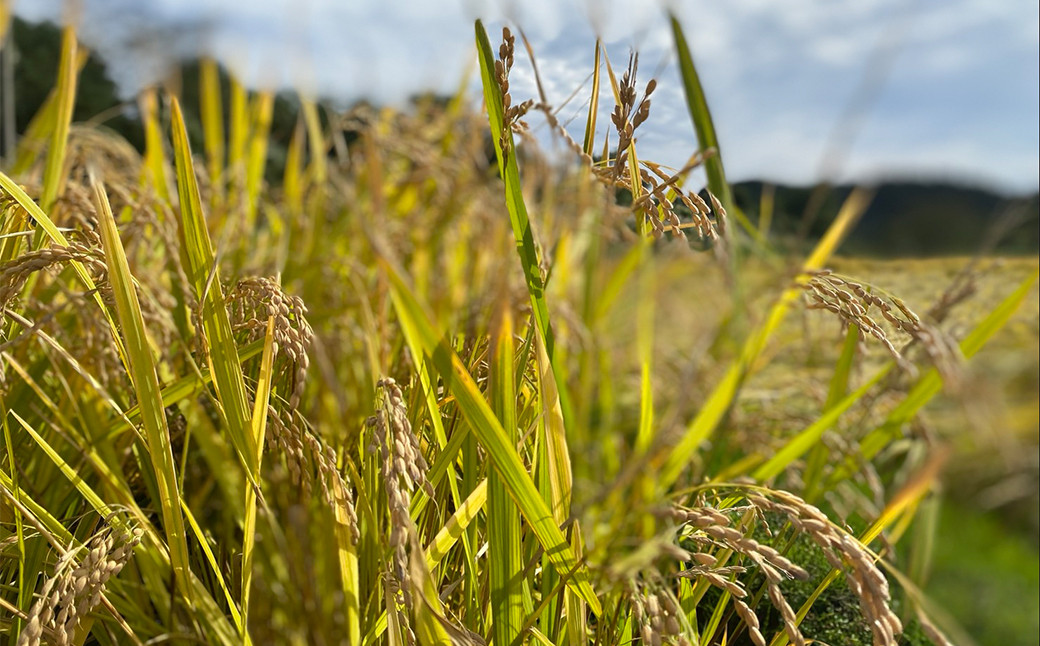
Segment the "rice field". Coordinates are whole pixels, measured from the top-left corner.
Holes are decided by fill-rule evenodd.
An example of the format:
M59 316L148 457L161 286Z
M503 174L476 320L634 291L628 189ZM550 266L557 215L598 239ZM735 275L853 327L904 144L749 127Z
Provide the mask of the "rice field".
M71 122L81 50L73 29L65 28L58 82L0 175L0 636L13 644L754 644L971 644L980 634L931 598L930 573L944 573L942 502L975 509L1007 531L1036 539L1038 267L1037 258L882 262L841 257L839 250L871 198L867 189L852 192L826 234L804 258L781 253L732 202L709 111L680 23L672 20L676 49L698 147L686 168L670 169L638 156L638 128L652 118L655 81L607 59L600 43L588 43L597 67L582 141L569 137L543 99L510 95L516 36L474 25L484 104L475 110L462 92L447 102L419 101L411 112L361 107L341 114L303 95L281 178L267 177L273 94L219 81L215 62L204 62L198 90L201 137L192 140L179 96L159 87L138 96L147 142L140 153L110 130ZM538 114L571 150L570 165L550 164L531 146L527 122ZM610 124L597 121L601 85L612 102Z

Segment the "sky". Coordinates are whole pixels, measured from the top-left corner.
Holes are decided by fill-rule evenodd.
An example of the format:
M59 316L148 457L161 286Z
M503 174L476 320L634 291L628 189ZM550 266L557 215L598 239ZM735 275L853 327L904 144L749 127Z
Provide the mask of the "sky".
M730 181L757 179L805 185L820 181L867 182L891 179L958 181L1011 193L1034 192L1040 187L1040 7L1035 0L787 0L673 0L135 0L80 0L77 15L81 40L105 58L115 80L127 95L162 78L174 60L205 54L217 57L251 85L301 89L346 104L362 98L400 106L420 91L454 92L467 79L475 101L479 96L473 44L473 18L484 18L494 44L502 24L521 27L531 43L547 97L573 135L580 140L591 84L595 38L602 38L615 69L624 68L631 50L640 53L639 84L657 78L649 121L636 134L641 157L680 168L698 145L679 81L667 11L674 11L683 26L709 102ZM537 94L530 64L519 45L510 85L514 103ZM15 12L26 19L63 19L64 0L14 0ZM555 148L542 123L530 122L546 149ZM604 87L603 104L612 100Z

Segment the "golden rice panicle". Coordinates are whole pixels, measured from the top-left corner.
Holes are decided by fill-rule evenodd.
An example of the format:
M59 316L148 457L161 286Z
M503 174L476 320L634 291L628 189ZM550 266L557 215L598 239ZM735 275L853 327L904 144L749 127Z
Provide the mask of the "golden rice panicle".
M54 245L35 251L26 252L0 266L0 313L4 310L19 293L27 280L35 273L55 267L62 266L74 261L83 264L98 283L107 272L103 254L99 247L91 246L71 240L68 246Z
M806 644L805 639L800 630L794 612L782 594L779 584L788 579L806 580L809 576L808 572L782 555L776 550L747 536L745 532L732 527L729 517L720 511L709 507L686 508L674 507L667 514L693 532L683 536L704 547L705 551L691 554L693 564L681 573L682 577L700 579L731 595L737 612L747 627L752 643L762 646L766 643L757 618L751 608L742 600L749 597L739 576L748 570L738 565L718 568L716 558L706 551L713 549L729 550L743 556L761 571L765 577L769 599L781 614L785 631L793 644Z
M846 572L850 588L859 599L862 614L871 631L875 646L895 646L903 626L890 607L891 597L887 580L875 564L875 557L859 541L834 526L822 511L793 494L782 491L771 491L768 496L753 493L746 498L757 510L779 514L787 518L794 529L805 534L821 548L827 561L835 568ZM709 507L686 508L674 507L666 513L691 531L683 537L708 549L719 548L730 550L745 557L761 571L765 578L767 596L783 620L784 630L792 644L807 644L794 611L782 593L781 584L789 578L808 580L808 572L782 555L774 548L759 542L732 526L729 517L720 511ZM748 628L751 640L759 646L764 643L757 618L744 600L748 595L740 582L729 579L731 575L744 573L744 568L717 568L715 558L709 554L693 553L693 566L679 576L703 579L710 584L731 594L734 600L736 611Z
M770 581L778 583L786 577L801 580L808 580L808 572L785 557L772 547L759 542L749 537L742 531L730 526L729 518L719 511L709 507L691 508L676 507L670 514L673 519L689 526L694 532L688 537L703 544L714 544L734 551L747 557L759 567ZM744 596L738 593L734 596Z
M380 454L382 459L382 474L388 500L391 527L390 542L396 553L396 566L402 579L407 576L407 550L409 546L409 533L412 523L409 511L412 493L416 487L423 487L432 498L434 494L426 478L428 466L422 453L418 438L413 433L401 389L392 378L383 378L377 382L377 409L375 415L368 418L367 424L371 431L368 451Z
M901 368L914 375L917 369L904 357L905 351L896 348L893 334L901 335L919 344L949 387L957 389L963 381L963 359L958 344L937 326L922 319L900 299L876 287L836 274L829 270L819 270L809 273L810 279L801 285L806 294L807 308L825 310L835 314L845 325L856 325L864 333L878 340L886 349ZM879 312L892 333L888 331L871 315L871 311ZM953 294L950 298L963 298L967 295Z
M629 591L629 595L634 621L644 644L684 646L689 646L690 642L683 634L680 618L683 612L678 602L669 590L663 588L654 590L648 585L641 590L634 584Z
M924 633L936 646L953 646L953 642L922 612L919 611L917 617Z
M300 413L283 406L276 406L272 403L268 405L268 421L270 432L267 437L268 446L277 447L285 457L287 466L293 481L299 485L308 496L312 492L316 481L326 503L332 506L342 505L354 541L358 538L357 520L352 491L337 465L336 451L311 429Z
M104 387L116 387L126 375L113 343L110 329L104 321L93 315L90 308L70 307L71 302L89 295L84 293L68 292L69 299L38 298L39 287L32 293L22 294L28 280L40 272L57 272L72 263L80 263L97 286L103 300L111 302L111 290L107 283L107 269L97 236L91 230L76 230L70 234L68 246L53 245L34 251L25 252L0 265L0 318L13 318L25 326L20 340L30 339L29 332L51 325L75 337L75 343L66 344L78 348L77 359ZM71 313L72 321L65 323L64 313ZM7 343L20 343L17 337L12 337ZM52 335L60 336L52 330L48 330ZM0 368L0 382L4 378Z
M751 608L745 602L738 598L733 598L734 607L737 613L741 618L747 628L749 636L755 646L766 646L766 641L760 630L760 624L757 616Z
M657 83L655 79L651 79L646 85L642 98L637 102L636 78L638 69L638 55L634 53L630 55L627 68L619 84L618 100L611 114L611 120L619 137L618 146L618 163L615 167L615 176L619 176L625 167L621 163L625 158L625 152L633 140L635 130L647 120L651 104L650 96L656 88Z
M820 547L829 563L835 568L846 572L849 587L859 599L862 614L871 631L874 646L895 646L904 627L890 607L891 597L887 580L875 563L877 558L858 540L834 526L820 510L792 493L781 491L771 491L770 496L776 500L755 494L748 497L749 501L760 509L785 516L795 529L805 534Z
M79 621L99 604L106 584L110 578L117 575L133 555L133 549L140 542L143 531L137 528L127 532L106 527L94 535L81 549L67 552L58 562L53 576L46 580L37 600L28 613L28 621L17 642L17 646L37 646L46 633L46 642L64 646L70 645ZM86 550L85 556L77 564L77 556L82 550Z
M306 318L307 309L300 297L285 293L275 279L266 277L250 277L239 280L227 295L227 305L233 329L236 333L244 333L250 341L263 337L268 318L273 317L275 322L274 339L279 349L279 354L287 357L289 361L278 367L278 375L288 386L289 393L288 403L291 410L299 408L309 364L308 352L314 340L314 333Z
M495 79L501 93L503 105L503 130L499 141L503 154L507 155L509 151L509 132L521 132L526 128L526 124L521 120L534 105L534 101L530 99L516 105L512 104L508 76L514 62L515 44L515 37L507 27L503 27L503 39L499 48L498 57L495 62Z
M314 333L306 317L307 309L301 297L286 293L276 279L268 277L249 277L239 280L227 293L226 302L233 331L248 341L261 339L265 333L268 318L274 318L274 340L280 353L276 361L276 381L283 386L289 398L273 397L268 406L269 444L277 447L285 456L288 469L293 479L309 495L316 480L327 503L332 506L342 505L346 512L352 535L356 541L358 533L351 490L338 469L335 451L310 428L299 410L309 366L309 350L314 340Z
M983 272L976 263L971 263L958 273L936 300L926 313L925 318L939 324L943 323L949 316L955 307L978 293L979 287L978 281Z
M632 173L627 172L630 146L633 142L635 130L648 119L651 106L651 97L657 86L656 78L648 82L640 98L637 89L638 54L631 54L627 69L619 83L619 100L610 116L618 135L617 153L608 166L600 168L559 122L551 106L542 101L537 103L529 99L517 105L513 105L508 76L514 61L515 38L508 28L503 28L503 38L495 64L495 80L503 100L504 129L499 142L504 155L509 153L509 131L524 135L528 125L521 119L533 108L543 113L550 128L592 172L592 176L611 191L618 187L627 189L638 197L631 206L632 213L650 225L648 233L658 239L667 232L681 239L686 237L684 229L693 228L701 239L719 242L725 231L725 212L718 200L711 195L712 209L695 193L682 188L682 179L703 160L698 158L687 167L669 175L663 172L658 164L642 162L646 167L635 168ZM683 222L677 207L680 203L688 213L691 222ZM640 187L633 186L633 175L639 179Z
M795 612L781 592L778 584L767 578L767 590L769 598L774 607L780 612L782 619L785 631L791 643L797 646L805 646L807 643L803 634L801 633Z
M623 172L627 153L627 149L633 138L635 127L629 119L634 106L636 94L635 85L638 66L638 56L633 52L630 56L627 68L619 84L618 91L618 100L611 114L611 121L618 135L617 156L614 167L614 176L619 177Z
M716 198L711 197L716 219L714 224L711 220L712 209L696 194L682 188L682 181L688 172L702 160L697 158L690 166L672 174L665 173L658 164L640 161L640 167L630 169L630 149L634 141L636 129L648 119L651 105L651 96L657 84L654 78L647 83L642 97L638 97L636 78L638 69L638 55L631 54L627 68L619 84L618 100L610 117L618 136L617 153L609 170L597 169L597 178L609 186L625 187L636 197L631 206L633 213L650 225L648 233L657 239L668 233L681 239L686 238L684 229L693 228L701 239L718 241L724 229L724 211ZM677 209L679 203L688 211L691 222L684 223Z

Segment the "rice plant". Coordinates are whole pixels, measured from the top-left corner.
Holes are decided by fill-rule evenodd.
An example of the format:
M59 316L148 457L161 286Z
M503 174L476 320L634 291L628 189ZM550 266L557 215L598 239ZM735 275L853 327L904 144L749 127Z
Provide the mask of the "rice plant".
M362 107L340 114L303 96L282 179L265 181L273 95L231 82L223 93L214 62L204 63L199 90L203 139L191 142L180 97L156 87L139 96L147 143L142 154L108 131L71 123L80 53L74 30L66 28L58 83L0 179L0 407L4 436L0 475L0 628L9 643L416 644L808 644L815 638L804 626L818 601L840 587L857 600L848 643L895 645L906 630L913 639L952 643L906 567L922 555L906 534L939 478L943 447L909 430L918 412L942 391L957 394L964 364L998 332L1035 288L1035 269L958 336L943 321L967 293L955 286L927 313L867 280L827 269L871 197L868 189L852 193L813 252L797 262L773 252L767 231L739 212L730 195L710 113L681 26L671 21L697 148L684 169L668 169L637 154L639 127L651 118L656 80L640 78L637 56L615 70L600 43L590 43L593 91L581 143L569 136L544 98L518 100L510 95L517 40L507 28L495 47L480 21L474 27L484 106L474 111L462 91L446 104L420 100L410 113ZM762 377L804 348L791 315L827 326L827 367L807 374L822 395L793 412L778 398L763 411L753 393ZM545 162L529 141L528 121L538 114L571 150L572 164ZM615 103L606 129L597 120L600 85L607 86ZM703 196L689 172L703 164L709 181ZM813 591L796 599L797 581Z

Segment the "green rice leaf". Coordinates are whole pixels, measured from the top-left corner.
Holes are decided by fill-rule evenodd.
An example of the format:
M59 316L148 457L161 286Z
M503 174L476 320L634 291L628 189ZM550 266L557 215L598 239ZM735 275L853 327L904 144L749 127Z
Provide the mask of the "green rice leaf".
M731 189L726 179L721 153L708 104L681 25L673 14L670 18L687 105L696 130L702 156L706 156L704 163L710 192L718 198L728 214L736 218L741 227L757 241L761 238L759 233L734 202ZM709 151L714 151L713 155L708 156Z
M43 211L50 212L60 194L65 181L64 164L67 150L68 138L76 97L77 65L77 42L74 28L66 27L63 31L61 55L58 72L56 100L55 126L51 134L51 139L47 155L40 204ZM38 233L33 247L38 247L41 239Z
M254 99L251 111L251 130L246 167L246 208L245 221L248 232L253 232L258 208L260 191L262 187L267 157L267 150L274 103L274 95L270 92L260 92Z
M824 432L833 426L842 415L891 372L895 363L889 363L858 389L827 409L816 421L789 441L768 460L753 472L753 476L756 480L763 481L769 480L777 476L795 460L799 458L818 444Z
M594 66L592 81L592 88L590 94L589 108L587 116L582 148L585 153L591 157L594 153L596 127L599 105L599 98L601 74L601 64L600 60L601 42L598 38L595 43Z
M170 202L170 196L166 171L166 158L159 114L158 100L155 89L150 88L145 90L140 94L138 102L141 113L145 136L144 171L147 183L152 185L160 197L166 202Z
M156 367L133 280L104 187L96 178L93 182L94 202L98 215L98 225L104 247L109 276L121 329L125 340L130 372L141 411L141 419L151 459L153 473L160 495L159 505L162 516L176 584L190 604L192 596L189 575L190 567L175 465L170 442L170 435L159 387Z
M828 395L824 408L825 413L843 400L847 392L854 359L861 337L860 328L854 324L850 324L847 330L841 353L830 382ZM805 486L805 496L807 500L812 500L820 483L823 471L829 456L829 449L825 443L819 442L810 451L804 476Z
M485 507L488 499L488 480L484 479L470 493L426 547L425 552L427 567L432 570L448 555L451 549L465 532L472 522Z
M200 101L200 117L202 122L207 163L207 168L213 189L213 201L212 208L218 208L222 203L224 192L225 137L222 101L218 64L212 58L204 58L200 63L199 91Z
M520 516L505 484L496 471L488 474L488 505L487 524L489 557L488 557L493 640L497 644L511 644L519 637L523 619L523 604L521 534ZM512 318L507 308L501 307L499 313L492 354L489 388L493 409L513 447L519 441L516 417L516 386L514 382Z
M274 338L274 316L268 316L264 344L250 425L256 448L256 459L258 471L262 459L273 374L273 362L276 349ZM248 626L249 605L252 577L253 552L255 544L258 489L247 485L244 506L245 510L243 534L241 606L243 639L249 643ZM259 481L259 470L256 475L256 480Z
M250 414L238 353L224 301L216 258L213 251L202 206L183 115L177 98L172 98L172 127L180 206L179 232L184 270L202 307L202 321L208 347L215 386L227 420L229 436L244 466L248 478L255 487L258 470L257 449L249 424Z
M51 89L44 102L33 116L23 135L19 139L14 161L11 165L9 173L13 176L19 176L29 170L36 162L56 127L59 111L58 96L62 90L60 85ZM75 70L77 75L81 72L89 57L89 52L82 48L77 48Z
M565 426L570 429L573 424L572 410L567 387L566 375L556 342L545 297L545 280L542 275L540 261L524 200L512 132L504 122L503 96L494 75L495 61L487 35L482 23L478 20L475 24L476 38L486 107L499 170L504 182L506 201L518 253L521 261L538 331L545 343L559 391L561 408L563 413ZM504 140L507 150L502 149Z

